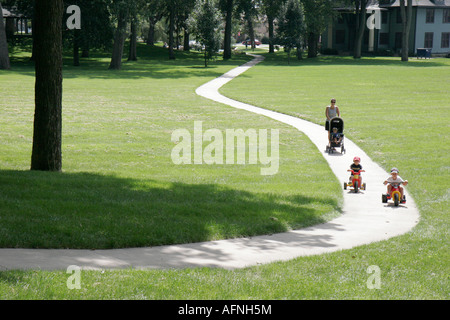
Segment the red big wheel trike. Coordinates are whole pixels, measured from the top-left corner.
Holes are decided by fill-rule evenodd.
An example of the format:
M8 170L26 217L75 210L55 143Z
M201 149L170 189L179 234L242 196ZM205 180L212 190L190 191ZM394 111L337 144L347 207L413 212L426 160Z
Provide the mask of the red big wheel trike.
M344 190L347 190L347 187L353 188L354 192L357 193L359 189L366 190L366 183L362 183L361 172L365 172L365 170L360 170L357 172L353 170L350 169L346 171L352 172L351 173L351 177L352 176L351 182L344 182Z
M382 194L382 202L385 203L392 199L394 202L394 206L398 206L401 203L406 203L406 198L404 194L402 198L402 196L399 188L399 184L391 184L391 190L389 195L389 193L385 194Z

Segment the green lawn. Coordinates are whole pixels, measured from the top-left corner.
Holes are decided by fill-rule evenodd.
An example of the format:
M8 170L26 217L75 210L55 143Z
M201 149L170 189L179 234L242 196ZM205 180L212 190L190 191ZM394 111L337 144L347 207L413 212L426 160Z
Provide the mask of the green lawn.
M265 118L232 109L195 96L195 87L245 61L241 56L227 63L218 60L208 69L201 68L202 58L191 54L170 62L159 56L126 64L120 72L106 71L107 59L92 60L81 69L65 66L63 174L28 172L31 148L33 79L31 66L17 61L13 70L0 73L2 100L0 104L0 151L1 185L0 246L59 247L115 247L213 239L279 231L329 219L338 214L341 201L341 188L322 157L302 134L288 127ZM420 224L408 234L377 243L339 252L232 271L208 268L156 271L119 270L115 271L83 271L81 290L68 290L66 272L12 271L0 272L0 298L5 299L381 299L449 299L448 213L449 197L448 94L450 87L450 59L412 60L406 64L391 58L365 58L358 60L342 57L326 57L287 64L283 54L277 54L226 85L221 91L228 96L263 107L299 116L318 123L323 122L325 108L331 97L336 98L345 119L345 133L386 169L395 165L410 183L408 187L421 212ZM194 120L202 120L206 128L280 128L280 173L269 177L259 175L259 166L224 165L220 166L194 165L175 166L170 162L171 132L178 128L192 129ZM367 289L368 276L367 267L377 265L381 272L381 289Z
M433 225L440 226L433 232L438 232L440 240L445 241L448 230L449 183L450 155L449 122L450 60L445 58L428 60L418 60L412 57L407 64L396 58L366 58L359 60L347 57L324 57L298 62L294 65L288 66L277 57L268 56L266 62L251 70L222 89L223 94L266 108L301 117L320 124L324 122L324 110L332 97L336 98L345 124L345 134L365 150L371 157L388 171L393 167L398 167L401 176L410 182L408 188L416 200L420 209L422 218L421 227L434 229ZM247 83L248 93L243 96L238 88Z
M202 67L202 54L178 52L178 59L170 62L164 49L140 46L140 61L125 63L122 71L107 70L108 58L100 56L82 62L81 68L71 67L69 58L65 61L63 99L63 173L29 172L32 136L34 81L32 65L18 59L13 61L12 70L0 73L3 93L0 105L0 162L1 178L0 247L59 248L118 248L182 243L274 233L315 224L339 215L341 196L339 187L321 155L317 154L307 138L294 129L274 121L211 102L195 94L195 89L203 83L250 59L242 54L226 64L219 59L208 68ZM278 174L264 177L260 173L263 164L183 165L175 165L170 156L175 144L171 139L172 131L185 128L193 135L194 121L202 121L203 129L218 128L225 136L226 129L280 129L280 165ZM314 169L317 179L306 186L304 182Z

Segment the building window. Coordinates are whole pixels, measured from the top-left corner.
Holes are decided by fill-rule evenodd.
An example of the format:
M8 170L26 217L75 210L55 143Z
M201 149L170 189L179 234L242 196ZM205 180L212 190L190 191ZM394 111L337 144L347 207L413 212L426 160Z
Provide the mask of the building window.
M443 23L450 23L450 9L443 9Z
M382 45L389 45L389 33L383 32L381 33L380 34L380 39L379 44Z
M441 48L449 48L450 46L450 32L444 32L442 33L441 42Z
M336 44L344 44L345 42L345 30L336 30Z
M425 35L424 47L427 48L432 48L433 46L433 32L426 32Z
M434 16L435 10L433 9L426 9L426 23L434 23Z

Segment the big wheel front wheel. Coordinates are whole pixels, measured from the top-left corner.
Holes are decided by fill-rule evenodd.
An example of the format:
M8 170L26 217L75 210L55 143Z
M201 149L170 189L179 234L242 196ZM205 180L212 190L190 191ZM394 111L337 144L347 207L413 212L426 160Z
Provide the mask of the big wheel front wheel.
M397 206L399 205L399 195L400 194L396 193L394 195L394 205Z

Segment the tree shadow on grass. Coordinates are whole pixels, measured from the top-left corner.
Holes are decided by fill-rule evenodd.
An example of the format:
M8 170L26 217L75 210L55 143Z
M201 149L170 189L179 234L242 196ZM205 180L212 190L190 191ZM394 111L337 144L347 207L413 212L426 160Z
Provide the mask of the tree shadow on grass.
M90 79L111 80L124 79L122 80L151 79L180 79L194 77L207 77L214 78L220 76L223 72L218 71L217 68L220 64L211 65L206 68L194 61L176 64L169 61L160 61L140 60L137 62L124 62L121 70L108 70L108 62L91 59L85 59L79 67L74 67L68 59L65 59L63 70L63 78L67 79L86 78ZM4 73L4 77L10 73L33 77L35 76L34 63L18 59L12 60L12 69Z
M124 56L121 70L108 70L110 59L107 53L95 53L89 58L80 58L80 66L73 66L73 59L70 52L65 53L63 61L63 78L68 79L82 77L93 79L140 79L144 78L163 79L178 79L192 77L207 77L214 78L220 76L223 72L216 70L220 66L229 66L230 68L243 64L252 59L252 57L241 55L229 60L224 60L220 57L209 62L207 68L204 67L204 62L203 53L199 52L190 52L176 51L177 59L173 60L168 59L167 49L156 47L147 47L140 44L138 61L127 61ZM20 55L11 57L11 62L12 68L7 72L16 73L28 76L35 77L34 62L30 61L29 56Z
M3 171L0 175L0 247L45 248L78 248L101 249L150 246L185 243L276 233L325 222L323 215L331 211L338 211L339 207L335 199L317 199L298 194L291 196L283 196L275 194L259 194L214 184L197 184L175 183L151 180L139 180L89 173L54 173L30 171ZM318 205L325 206L325 210L316 209Z
M438 67L445 66L450 67L449 63L444 59L418 59L414 57L410 57L408 62L401 61L400 57L390 58L392 57L364 57L360 59L355 59L349 56L340 56L324 55L313 58L305 58L301 60L291 56L290 65L288 65L287 57L283 57L283 54L270 54L266 53L261 55L265 56L264 65L273 66L321 66L325 67L330 66L377 66L387 66L410 67L419 68Z

